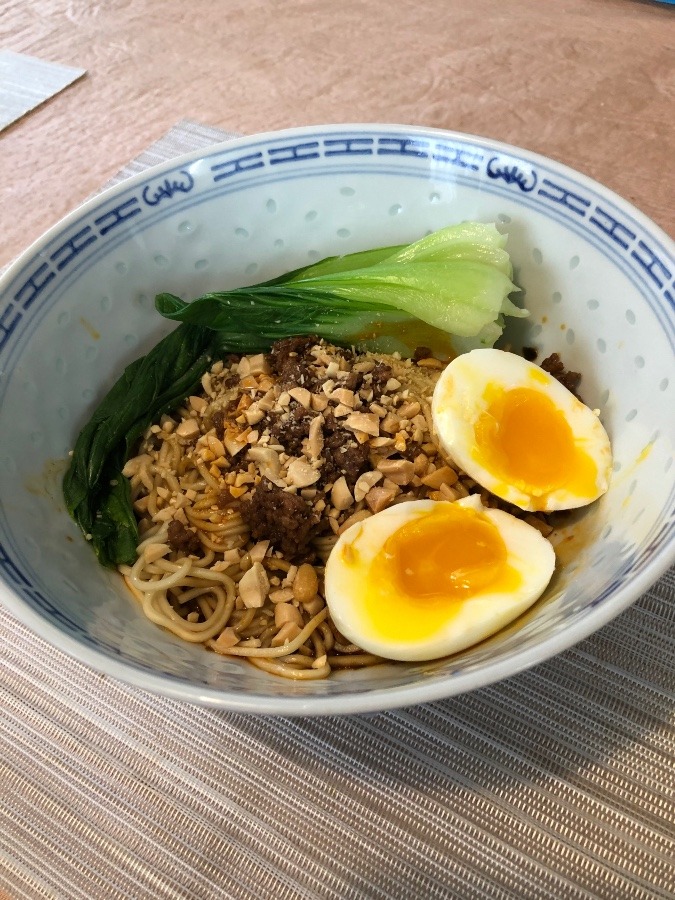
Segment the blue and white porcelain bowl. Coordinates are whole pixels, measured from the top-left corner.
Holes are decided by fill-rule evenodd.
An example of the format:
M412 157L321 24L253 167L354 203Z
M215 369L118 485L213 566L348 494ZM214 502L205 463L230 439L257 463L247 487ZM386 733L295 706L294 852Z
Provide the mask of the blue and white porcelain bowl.
M304 128L240 139L189 155L130 179L78 208L24 253L0 281L0 597L15 616L57 647L102 672L160 694L232 710L282 714L352 713L401 706L460 693L511 675L556 654L593 632L632 604L674 560L675 252L674 243L638 210L597 183L549 159L493 141L443 131L386 125L348 125ZM125 364L149 349L170 327L153 311L154 294L165 290L189 299L204 292L259 281L328 255L413 240L428 231L462 220L495 221L508 235L508 245L530 314L524 339L545 354L558 350L569 367L583 372L583 399L599 410L613 443L615 466L610 492L578 518L562 548L560 568L545 595L526 616L488 641L448 659L336 673L326 681L294 683L180 641L146 620L117 575L101 568L64 509L59 484L77 432Z

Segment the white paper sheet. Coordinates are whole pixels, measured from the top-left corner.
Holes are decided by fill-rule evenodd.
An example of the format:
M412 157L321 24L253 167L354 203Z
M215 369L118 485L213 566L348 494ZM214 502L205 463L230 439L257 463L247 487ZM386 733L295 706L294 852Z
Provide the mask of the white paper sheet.
M33 57L7 50L0 50L0 131L4 128L47 100L84 75L86 70L44 61Z

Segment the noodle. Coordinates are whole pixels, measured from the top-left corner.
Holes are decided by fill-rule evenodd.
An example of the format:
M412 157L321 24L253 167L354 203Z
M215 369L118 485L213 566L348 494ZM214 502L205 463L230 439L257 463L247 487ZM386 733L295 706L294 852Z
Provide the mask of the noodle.
M324 679L332 670L376 665L383 661L348 641L332 623L323 593L323 568L341 532L377 511L363 491L359 494L355 485L361 472L371 476L388 503L417 498L446 499L448 485L424 486L423 477L449 471L432 436L429 400L439 369L416 366L412 361L366 354L358 356L310 339L306 344L296 395L262 355L215 363L202 380L203 395L188 398L180 409L147 430L135 455L124 465L141 534L136 562L119 570L147 618L183 640L201 645L221 655L239 658L268 673L295 680ZM293 532L297 522L280 508L278 517L287 516L278 547L259 532L245 511L262 479L302 500L318 525L303 545L299 537L284 550L286 531ZM357 443L353 434L332 426L331 445L316 437L331 415L338 424L351 409L342 402L377 411L383 426L375 439L364 433ZM400 487L377 471L377 462L386 459L414 469L415 477ZM462 472L453 472L452 491L460 497L478 489ZM304 482L294 484L290 464L294 461L311 474ZM341 480L348 492L339 503L334 492ZM329 474L331 453L339 453L340 466ZM307 425L318 409L321 421ZM334 386L339 399L330 399Z
M317 668L307 668L301 669L291 665L273 660L252 656L249 659L253 665L270 673L294 680L316 680L325 678L330 674L331 668L327 663Z
M327 657L328 664L333 668L350 668L372 666L383 662L383 658L370 654L360 653L359 654L340 656L341 655L332 655Z
M132 583L137 590L154 594L158 591L165 590L178 585L183 582L184 578L189 572L193 564L188 560L178 567L174 572L163 577L158 580L154 579L142 580L139 573L144 567L144 560L141 555L132 568L129 578Z
M311 634L318 624L324 620L328 614L328 609L326 607L311 620L294 640L279 647L259 648L252 650L246 647L235 646L225 650L218 649L214 644L213 648L217 651L226 655L267 657L268 658L287 656L299 648Z

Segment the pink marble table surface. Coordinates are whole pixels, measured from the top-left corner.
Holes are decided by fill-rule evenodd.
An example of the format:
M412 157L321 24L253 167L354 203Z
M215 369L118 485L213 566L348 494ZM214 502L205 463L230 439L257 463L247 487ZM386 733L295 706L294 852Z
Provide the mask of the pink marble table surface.
M0 133L0 268L176 122L186 118L232 131L247 133L306 124L345 122L386 122L447 128L506 141L551 156L597 179L632 202L669 233L675 232L675 207L672 202L675 81L675 8L645 0L509 0L341 0L226 0L103 2L99 0L3 0L0 4L0 47L88 70L85 77Z

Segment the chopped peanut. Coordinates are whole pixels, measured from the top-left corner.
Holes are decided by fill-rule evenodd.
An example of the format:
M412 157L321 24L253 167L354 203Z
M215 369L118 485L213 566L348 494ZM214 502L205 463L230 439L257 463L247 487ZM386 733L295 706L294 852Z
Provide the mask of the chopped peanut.
M210 451L214 454L213 458L223 457L225 453L225 449L223 444L215 435L209 434L206 438L207 445Z
M354 498L347 484L345 477L341 476L333 485L331 492L331 502L335 509L342 511L347 509L354 503Z
M304 408L309 409L311 408L311 395L310 391L303 387L294 387L288 392L293 399L297 400Z
M300 634L301 628L294 622L286 622L272 639L271 644L272 647L281 646L293 640Z
M327 408L329 400L327 396L318 394L312 394L311 401L312 410L322 412Z
M374 514L388 507L396 496L396 492L387 488L378 486L371 489L366 496L365 499L368 506Z
M224 436L223 441L224 446L230 456L233 457L243 450L247 446L247 442L244 436L246 432L239 433L230 428L229 427Z
M240 641L239 637L232 627L225 627L214 643L214 648L217 652L225 650L237 645Z
M320 414L313 418L310 424L306 451L311 460L317 460L322 452L324 441L322 426L324 421L323 416Z
M398 354L363 354L300 338L264 354L245 355L215 362L202 378L202 393L187 397L174 414L147 428L138 455L127 462L123 472L131 481L134 508L139 518L139 533L146 537L159 525L173 520L197 535L210 562L197 563L186 583L170 589L173 608L190 622L203 623L214 613L216 601L206 596L187 603L193 587L202 592L198 567L233 578L235 589L234 610L228 624L207 645L226 656L235 647L283 647L295 639L311 618L324 609L324 567L339 536L379 512L408 499L455 500L482 489L444 457L435 439L430 406L437 377L446 364L434 359L402 360ZM290 663L304 678L330 670L326 654L342 653L344 642L328 619L292 657ZM170 540L148 542L141 552L156 574L166 566L162 559L181 561L180 542L174 532ZM544 515L524 518L546 536L552 531ZM509 508L501 500L482 490L481 498L486 507ZM293 383L286 363L296 357L300 377ZM302 665L322 670L310 673Z
M250 425L256 425L263 419L265 414L263 410L260 406L260 401L247 409L244 414L247 422Z
M170 551L170 545L163 543L151 543L144 548L143 553L144 560L148 563L153 562L167 555Z
M380 429L388 434L395 434L399 430L400 422L399 417L391 413L390 412L380 424Z
M353 408L355 404L355 396L353 391L345 388L336 388L331 395L331 399L335 400L340 404L350 408Z
M280 627L288 622L293 622L302 628L303 622L302 614L299 609L291 603L285 602L275 604L274 613L276 627Z
M293 590L294 598L302 603L309 602L316 594L318 590L318 580L316 572L312 565L305 563L300 566L293 582Z
M266 474L274 478L278 477L281 469L281 465L278 452L271 448L257 446L259 447L251 447L248 452L248 457L254 460L258 465L262 474Z
M429 460L425 453L421 453L416 456L413 464L414 466L414 475L418 476L422 476L426 473L429 464Z
M421 479L424 485L433 489L439 489L442 484L452 485L457 481L458 476L454 469L447 466L443 466L428 474Z
M189 396L188 401L193 410L198 413L202 413L207 406L208 402L204 397L196 396Z
M270 544L270 540L264 540L256 543L249 552L252 561L262 563L269 548Z
M377 471L365 472L356 482L354 490L354 498L357 502L364 499L372 487L378 482L382 480L383 476L381 472Z
M255 375L270 374L270 369L265 354L260 353L249 357L249 371L251 375Z
M377 468L384 476L397 485L406 485L410 483L414 474L414 465L411 461L403 459L385 459L377 462Z
M439 489L442 496L444 500L454 501L460 498L456 490L453 489L449 484L445 482L441 484Z
M316 595L313 599L308 602L303 603L303 609L312 617L318 613L324 606L324 602L320 596Z
M408 402L400 406L397 411L398 416L402 419L412 419L420 413L421 407L420 403L416 401Z
M184 419L178 426L175 433L178 437L187 440L193 439L195 437L200 434L200 427L198 422L194 419Z
M291 588L282 587L269 593L268 597L272 603L286 603L294 599L294 595Z
M306 460L300 459L294 459L288 466L288 484L300 488L307 487L318 481L320 477L320 472L309 464Z
M367 413L360 413L356 412L350 414L347 418L345 423L347 428L354 431L359 431L371 436L378 437L380 428L378 415Z
M270 585L266 571L260 562L254 562L250 569L247 570L239 582L239 595L243 602L245 608L257 608L262 607L268 594Z

